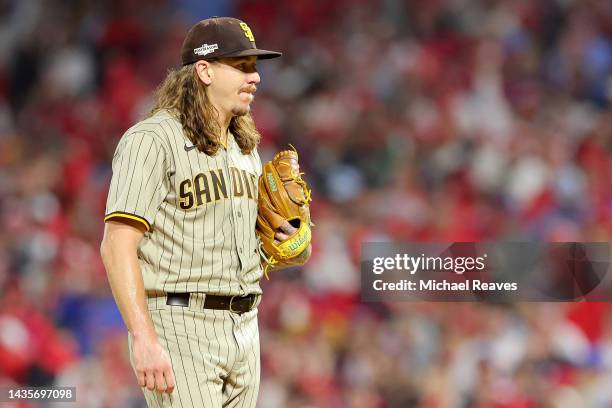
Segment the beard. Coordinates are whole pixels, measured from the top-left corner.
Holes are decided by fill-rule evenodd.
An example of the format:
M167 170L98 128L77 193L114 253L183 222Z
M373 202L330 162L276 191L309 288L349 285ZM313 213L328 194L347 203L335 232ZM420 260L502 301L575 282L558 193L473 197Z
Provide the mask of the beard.
M254 94L256 90L256 86L252 86L245 89L240 90L240 92L246 92L250 93L253 97L250 102L245 105L246 106L240 105L234 106L232 109L232 115L235 116L243 116L250 112L250 104L253 103L254 99Z
M245 106L247 107L241 107L237 106L232 109L232 115L235 116L243 116L249 113L250 111L250 105Z

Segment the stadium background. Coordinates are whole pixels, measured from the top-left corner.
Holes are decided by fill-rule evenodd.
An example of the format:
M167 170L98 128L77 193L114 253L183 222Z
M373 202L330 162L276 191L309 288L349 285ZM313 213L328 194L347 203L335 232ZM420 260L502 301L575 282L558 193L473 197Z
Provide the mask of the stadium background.
M233 15L249 22L261 47L284 50L284 58L260 64L262 84L253 110L264 138L260 150L264 160L289 143L295 144L314 192L315 254L304 269L277 273L264 284L265 295L260 310L263 375L259 407L612 407L612 321L607 303L525 304L504 307L479 304L408 303L364 304L359 301L359 250L361 241L390 239L456 241L503 240L610 241L612 223L612 2L579 0L276 1L118 0L113 1L1 0L0 15L0 385L77 385L78 405L84 407L140 407L144 403L127 359L125 331L109 290L99 254L103 214L112 154L119 136L151 106L151 91L178 59L178 49L189 24L212 15Z

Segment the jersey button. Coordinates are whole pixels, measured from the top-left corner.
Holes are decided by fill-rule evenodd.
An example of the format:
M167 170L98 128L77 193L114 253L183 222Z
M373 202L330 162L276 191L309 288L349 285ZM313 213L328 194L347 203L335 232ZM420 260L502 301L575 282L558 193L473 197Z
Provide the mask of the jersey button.
M240 213L242 212L238 212L237 215L239 218L240 218L242 214Z

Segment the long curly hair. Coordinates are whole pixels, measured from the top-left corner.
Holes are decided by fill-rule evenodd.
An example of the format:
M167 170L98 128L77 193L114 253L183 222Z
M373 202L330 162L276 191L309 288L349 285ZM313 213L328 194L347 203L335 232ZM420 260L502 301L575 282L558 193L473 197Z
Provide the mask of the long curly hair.
M178 118L187 137L201 151L209 155L215 155L220 146L220 136L222 131L216 119L218 112L211 103L206 92L206 85L202 83L197 76L194 63L177 69L171 69L166 77L156 90L154 96L154 105L150 113L151 116L162 110L167 110ZM229 128L243 154L249 154L258 144L261 138L250 113L245 115L232 117Z

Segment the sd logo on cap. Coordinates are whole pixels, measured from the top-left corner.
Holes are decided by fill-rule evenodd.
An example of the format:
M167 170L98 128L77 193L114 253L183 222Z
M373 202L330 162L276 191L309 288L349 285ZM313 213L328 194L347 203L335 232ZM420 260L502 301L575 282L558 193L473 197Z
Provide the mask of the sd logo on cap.
M248 25L242 21L232 17L213 17L196 23L188 32L182 46L181 53L181 61L183 66L203 59L212 60L219 58L251 56L257 56L259 60L280 57L283 53L260 49L256 47L254 34Z

